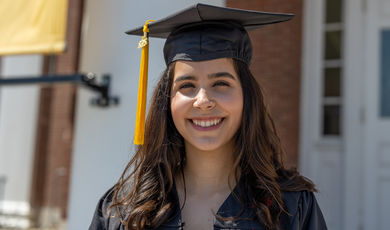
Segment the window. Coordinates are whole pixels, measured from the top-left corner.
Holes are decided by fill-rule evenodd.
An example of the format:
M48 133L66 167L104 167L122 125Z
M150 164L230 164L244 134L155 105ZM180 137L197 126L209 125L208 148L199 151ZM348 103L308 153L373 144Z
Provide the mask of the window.
M325 0L324 38L324 51L322 77L323 81L322 96L322 136L334 136L339 137L341 133L342 95L342 85L343 63L343 18L342 11L343 0Z
M389 29L387 30L383 30L381 33L381 70L380 91L380 116L383 117L390 117L390 31Z

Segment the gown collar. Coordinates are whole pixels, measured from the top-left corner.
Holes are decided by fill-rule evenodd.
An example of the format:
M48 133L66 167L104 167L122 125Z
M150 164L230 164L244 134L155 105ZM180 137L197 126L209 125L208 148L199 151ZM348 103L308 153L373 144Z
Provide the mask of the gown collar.
M242 229L248 227L251 229L257 227L254 229L262 229L257 222L254 214L254 210L252 206L248 205L247 201L245 205L238 199L248 193L245 193L245 189L244 183L242 179L240 179L232 191L227 197L219 208L216 214L221 217L239 217L234 221L224 221L214 217L214 229L226 228L233 229ZM171 192L171 196L175 207L173 213L166 223L161 226L163 228L169 228L182 229L186 224L182 221L181 210L179 200L178 193L176 189L176 185L175 183Z

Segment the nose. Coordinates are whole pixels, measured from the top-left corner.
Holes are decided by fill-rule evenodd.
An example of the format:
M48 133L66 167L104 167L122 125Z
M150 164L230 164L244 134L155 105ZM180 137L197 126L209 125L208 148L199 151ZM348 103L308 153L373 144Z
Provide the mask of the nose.
M202 88L201 88L196 96L195 101L193 104L194 107L200 109L205 110L209 110L215 107L215 103L208 95L206 90Z

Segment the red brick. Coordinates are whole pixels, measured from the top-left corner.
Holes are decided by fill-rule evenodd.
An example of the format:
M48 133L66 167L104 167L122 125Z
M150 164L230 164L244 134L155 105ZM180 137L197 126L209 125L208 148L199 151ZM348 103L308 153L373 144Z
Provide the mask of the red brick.
M301 54L302 12L302 0L244 0L226 0L227 7L264 11L288 13L292 13L296 15L291 21L279 24L270 25L249 33L253 44L254 54L252 61L251 69L256 78L264 90L267 104L274 119L280 137L286 153L285 162L286 167L297 166L299 137L300 101L301 69Z
M57 84L52 86L48 86L41 89L40 103L35 155L34 164L31 203L33 210L33 221L35 221L35 225L39 225L38 221L39 217L43 210L59 210L62 219L66 219L69 193L69 186L73 138L74 116L75 106L76 86L71 84ZM83 0L69 0L66 44L67 48L63 54L45 58L44 72L48 74L50 67L54 66L54 71L49 74L72 74L78 72L78 66Z

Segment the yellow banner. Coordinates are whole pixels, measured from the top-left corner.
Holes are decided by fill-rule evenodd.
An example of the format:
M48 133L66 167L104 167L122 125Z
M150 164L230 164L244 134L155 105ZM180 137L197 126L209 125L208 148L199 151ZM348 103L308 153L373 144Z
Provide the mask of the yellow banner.
M59 53L63 51L65 47L66 26L68 2L67 0L0 0L0 55L22 54L43 53L48 54Z

